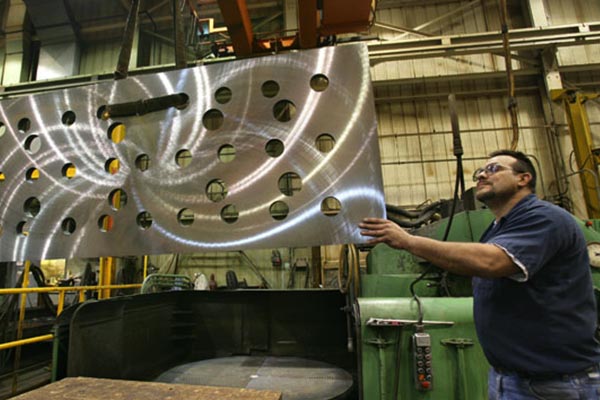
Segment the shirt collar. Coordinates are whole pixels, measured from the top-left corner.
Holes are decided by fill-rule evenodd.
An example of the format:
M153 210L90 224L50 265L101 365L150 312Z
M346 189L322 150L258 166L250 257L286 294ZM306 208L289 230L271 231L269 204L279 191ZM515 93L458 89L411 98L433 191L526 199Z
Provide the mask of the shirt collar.
M537 199L536 195L532 193L526 196L522 199L504 216L500 218L500 221L506 220L511 218L514 215L518 213L523 209L527 207L533 202Z

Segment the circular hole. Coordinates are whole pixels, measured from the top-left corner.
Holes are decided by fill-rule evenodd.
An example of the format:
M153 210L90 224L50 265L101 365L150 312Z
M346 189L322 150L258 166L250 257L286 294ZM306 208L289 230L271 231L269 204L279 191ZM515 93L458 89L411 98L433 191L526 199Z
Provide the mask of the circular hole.
M135 164L138 169L139 170L143 172L149 169L150 165L150 159L148 155L146 154L142 154L137 157L136 156Z
M273 110L274 117L281 122L287 122L291 120L296 114L296 107L292 101L286 100L280 100L274 105Z
M108 215L102 215L98 220L98 226L101 232L108 232L112 230L114 226L114 220L112 216Z
M109 158L105 163L104 167L106 172L110 173L108 174L114 175L118 173L120 168L120 162L118 159L114 158Z
M6 132L6 127L4 123L2 122L0 122L0 137L2 137Z
M278 83L274 81L270 80L265 82L264 82L261 87L262 95L268 98L270 98L275 97L279 92L280 88Z
M97 118L101 119L106 120L108 119L110 115L106 112L106 105L103 105L99 107L97 111Z
M235 205L230 204L222 208L221 213L221 217L223 221L230 224L235 222L237 221L239 217L239 213Z
M323 91L327 88L329 84L329 80L325 75L321 74L317 74L312 77L310 81L310 85L312 89L319 92Z
M184 226L189 226L193 224L194 220L195 217L193 212L189 209L181 209L177 215L177 219L180 225L186 227Z
M177 98L175 106L176 109L181 110L185 109L189 104L189 96L185 93L180 93L176 95L173 96L177 96Z
M282 175L279 179L278 183L279 189L281 193L287 196L293 196L295 192L299 192L302 187L302 181L299 175L293 172L289 172Z
M315 143L316 147L320 152L327 153L331 151L334 148L335 144L335 140L333 136L329 134L325 133L318 136Z
M218 157L221 162L226 163L230 162L234 160L236 154L235 149L232 145L227 144L222 146L221 146L218 151Z
M287 204L285 202L281 201L276 201L269 207L269 211L272 218L276 220L282 220L286 218L289 212L289 208Z
M25 133L30 130L31 126L31 123L29 119L28 118L24 118L20 120L19 121L17 127L18 127L18 131L21 133Z
M29 152L30 154L34 154L38 152L40 150L41 146L41 139L36 135L32 135L28 137L27 137L24 144L25 150Z
M125 139L126 133L126 128L124 124L120 123L114 123L109 127L108 132L108 136L110 140L117 144L121 142Z
M153 220L152 216L149 212L143 211L137 215L136 220L137 224L141 229L145 230L151 227Z
M29 234L29 225L28 221L22 221L18 223L16 228L17 234L24 236L28 236Z
M72 125L75 121L76 120L76 116L74 112L72 111L66 111L62 116L61 120L63 124L68 126Z
M25 213L28 217L34 217L38 215L40 211L41 207L41 204L39 200L35 197L29 197L24 203L23 209Z
M333 197L327 197L322 201L321 206L321 210L324 215L329 216L335 216L339 214L341 210L341 203L337 198Z
M284 149L284 143L277 139L273 139L266 143L265 149L266 153L271 157L278 157L283 153Z
M40 175L40 173L38 169L36 168L31 168L26 171L26 180L29 181L35 181L39 179Z
M113 210L117 211L124 207L127 203L127 195L125 191L121 189L115 189L109 193L108 200L109 205Z
M219 179L214 179L209 182L206 188L206 194L209 199L214 202L218 202L224 200L227 195L227 187L223 180Z
M73 163L68 163L63 166L61 170L62 176L67 178L68 179L72 179L76 174L76 168Z
M232 92L229 88L225 87L220 87L215 93L215 98L217 102L221 104L225 104L229 102L231 100L232 96Z
M69 235L73 234L76 229L76 221L72 218L69 217L64 219L61 223L61 227L62 233L68 236Z
M178 166L182 168L184 168L190 165L192 158L191 152L188 150L184 149L179 151L176 154L175 160Z
M202 119L204 127L208 130L217 130L222 126L224 121L224 117L222 112L216 109L210 109L204 114Z

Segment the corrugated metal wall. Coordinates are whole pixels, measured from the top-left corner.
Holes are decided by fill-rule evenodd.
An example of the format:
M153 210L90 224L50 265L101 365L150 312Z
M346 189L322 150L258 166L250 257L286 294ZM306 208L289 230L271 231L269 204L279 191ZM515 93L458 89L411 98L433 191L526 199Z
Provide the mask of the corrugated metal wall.
M377 106L384 187L387 203L405 206L414 206L444 198L448 199L452 197L455 182L456 166L452 145L451 127L447 100L429 100L427 101L408 101L393 103L384 103ZM488 96L474 99L457 99L457 108L464 151L464 164L465 179L467 187L472 186L470 179L474 170L482 164L491 151L509 147L512 137L511 125L506 109L507 100L503 97ZM540 157L548 156L548 147L545 123L538 96L520 96L518 100L519 106L519 122L521 129L519 150ZM546 181L552 178L551 166L543 164L542 171Z
M502 57L489 54L476 55L389 62L375 66L372 70L372 80L385 80L471 73L495 71L499 69L504 69L504 61ZM472 6L464 11L443 19L432 25L425 27L422 31L433 36L463 34L500 30L500 26L497 5L493 2L471 2ZM457 3L428 6L395 8L376 11L376 21L384 23L413 29L450 13L457 8ZM382 40L412 40L425 37L409 33L399 33L375 26L372 30L372 34L377 34ZM519 14L511 15L511 26L524 27L523 17ZM518 68L520 63L515 61L512 68Z
M458 98L458 110L465 153L464 157L465 181L469 182L473 170L484 162L486 154L496 149L509 147L512 135L507 107L507 97L499 93L498 86L488 85L489 95L481 83L475 92L470 81L453 79L462 74L494 72L505 70L503 57L489 54L471 56L439 58L381 63L372 68L372 77L378 89L377 107L386 201L400 206L415 206L430 201L452 197L456 168L453 160L449 113L446 99L440 93L463 93ZM555 158L549 149L550 123L544 115L544 102L548 102L542 85L542 73L536 83L523 94L517 94L520 131L519 150L531 155L539 162L542 174L538 187L538 194L551 196L557 193L557 185L553 165ZM474 2L468 11L454 15L423 30L434 35L450 35L501 29L496 2ZM377 11L377 21L402 27L413 28L445 15L462 4L410 7ZM550 23L558 25L600 20L600 2L550 0L547 9ZM559 60L567 64L587 64L600 62L600 45L590 45L560 49ZM427 81L426 77L436 77L437 82L453 82L429 99L422 93L411 92L411 84ZM567 163L571 146L560 108L553 106L559 128L560 142ZM526 27L528 19L523 10L512 8L511 13L512 28ZM569 187L574 191L576 214L585 217L585 209L579 199L577 176ZM418 37L412 34L401 34L378 27L378 36L389 39ZM597 103L590 103L587 110L593 123L598 120ZM513 61L513 69L531 69L531 62Z
M589 21L600 21L600 1L596 1L576 0L572 1L554 0L547 0L548 19L551 25L562 25L578 23ZM559 53L558 57L561 65L566 65L596 63L600 62L600 46L596 44L592 45L580 46L559 49Z
M100 41L82 47L80 66L80 74L97 74L113 72L116 68L121 44L119 41Z

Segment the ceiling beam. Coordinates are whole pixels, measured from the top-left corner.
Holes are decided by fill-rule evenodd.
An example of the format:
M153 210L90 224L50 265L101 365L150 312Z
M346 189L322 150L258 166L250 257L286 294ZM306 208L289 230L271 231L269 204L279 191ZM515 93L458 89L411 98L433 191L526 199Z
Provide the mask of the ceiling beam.
M462 55L503 52L502 31L468 34L460 34L410 40L381 42L368 45L371 64L376 64L381 62L421 58L444 57ZM510 32L510 48L514 51L542 49L554 46L559 47L600 43L600 22L589 22L591 23L558 26L515 29Z

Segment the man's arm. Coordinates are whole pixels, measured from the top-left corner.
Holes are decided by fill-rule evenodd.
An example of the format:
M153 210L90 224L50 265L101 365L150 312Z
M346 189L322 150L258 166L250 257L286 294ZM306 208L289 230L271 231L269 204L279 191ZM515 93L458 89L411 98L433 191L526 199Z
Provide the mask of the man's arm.
M445 242L423 237L411 235L393 222L384 219L374 218L366 218L359 226L362 230L360 235L374 237L367 242L371 244L384 243L396 249L404 249L417 256L425 259L437 266L456 274L489 278L508 277L520 272L519 268L503 250L491 244L453 242Z

